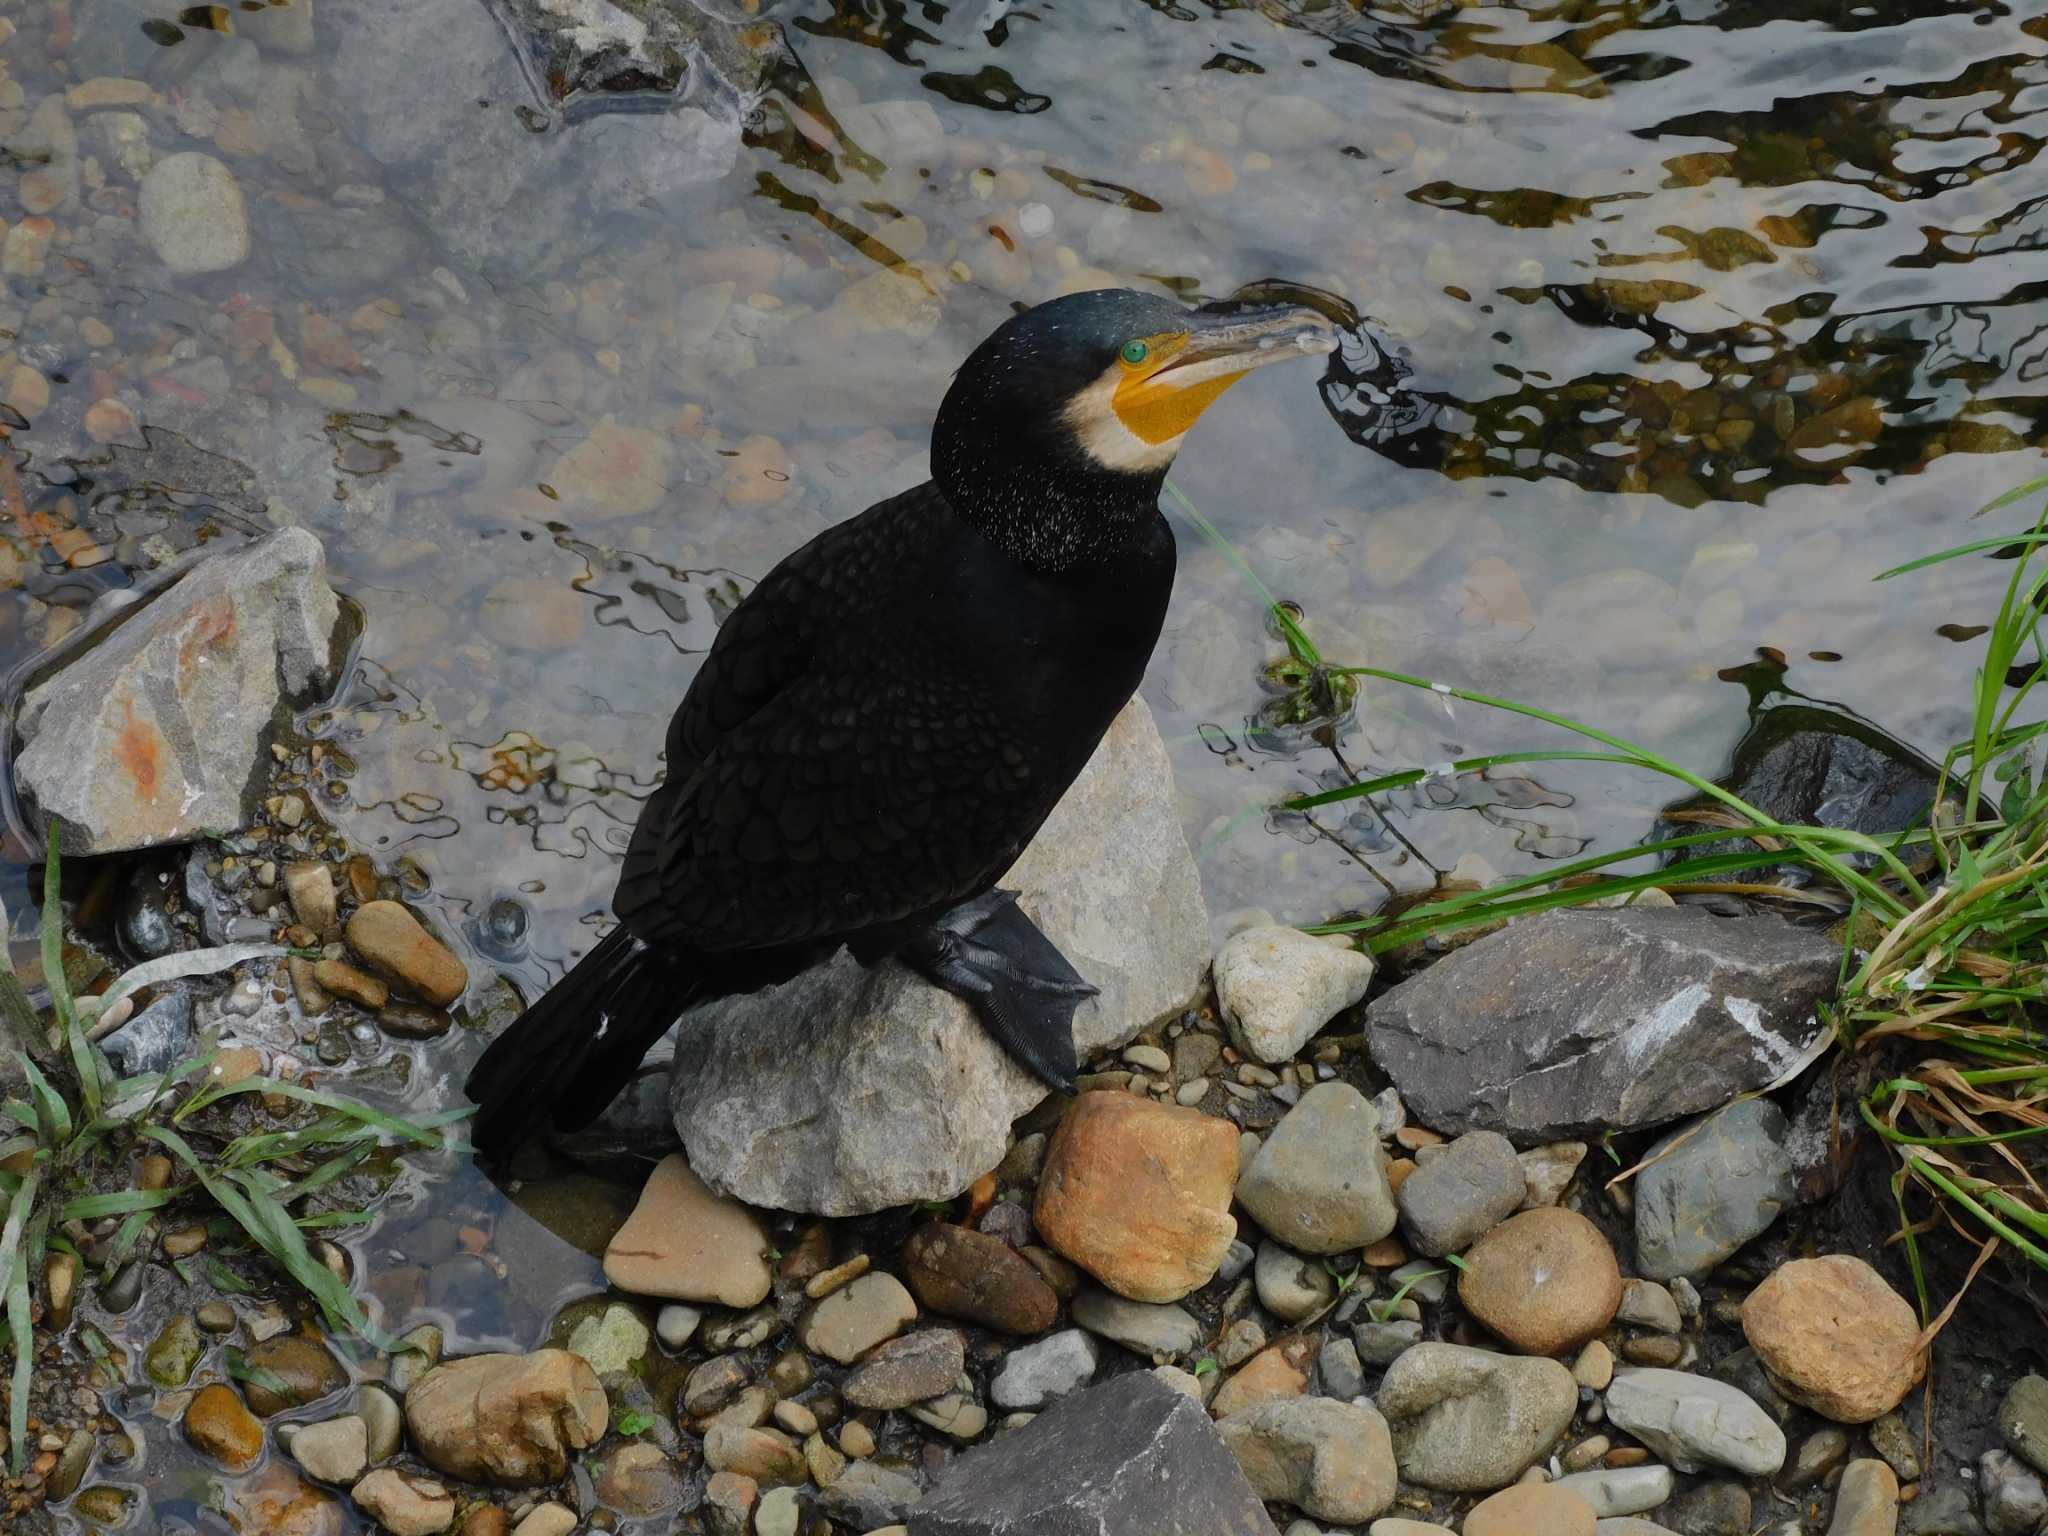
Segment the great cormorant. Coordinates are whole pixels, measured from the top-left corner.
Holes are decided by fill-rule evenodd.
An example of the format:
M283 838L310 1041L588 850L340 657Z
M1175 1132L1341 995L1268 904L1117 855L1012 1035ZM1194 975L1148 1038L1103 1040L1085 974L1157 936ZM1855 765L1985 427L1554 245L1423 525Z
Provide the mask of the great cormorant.
M618 925L486 1050L465 1085L479 1107L473 1141L488 1158L503 1155L544 1120L569 1130L598 1116L658 1038L691 1003L784 980L846 945L864 965L892 955L969 1002L1008 1052L1049 1084L1070 1090L1077 1070L1072 1011L1092 990L996 883L1029 842L1139 684L1163 624L1176 565L1173 538L1156 502L1165 475L1193 422L1236 380L1263 364L1333 350L1337 333L1319 312L1294 306L1205 311L1124 289L1059 297L1011 317L967 358L933 425L930 480L822 533L774 567L724 623L669 725L664 783L643 806L612 903Z

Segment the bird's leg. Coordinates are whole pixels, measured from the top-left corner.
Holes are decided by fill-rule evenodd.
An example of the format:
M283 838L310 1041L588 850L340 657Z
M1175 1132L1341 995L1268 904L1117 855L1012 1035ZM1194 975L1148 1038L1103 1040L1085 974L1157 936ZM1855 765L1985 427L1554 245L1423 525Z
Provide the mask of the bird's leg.
M1073 1093L1079 1064L1071 1027L1078 1004L1097 992L1017 906L1014 891L993 890L953 909L911 939L898 956L932 982L971 1004L997 1042L1044 1083L1060 1091Z

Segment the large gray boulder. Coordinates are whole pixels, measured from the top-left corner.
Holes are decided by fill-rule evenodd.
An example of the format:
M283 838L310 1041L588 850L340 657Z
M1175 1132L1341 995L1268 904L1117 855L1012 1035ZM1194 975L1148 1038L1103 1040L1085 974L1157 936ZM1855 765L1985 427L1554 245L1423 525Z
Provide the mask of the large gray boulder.
M909 1514L910 1536L1277 1536L1274 1525L1208 1416L1196 1400L1168 1386L1149 1371L1135 1371L1071 1397L1030 1423L954 1460L937 1486Z
M236 829L251 821L270 762L268 746L291 705L310 702L332 688L339 664L340 611L318 539L302 529L284 529L241 549L201 560L152 601L124 618L102 641L30 691L22 708L15 771L18 786L42 813L62 818L67 852L98 854L177 843Z
M1011 1122L1039 1102L1048 1090L1000 1049L966 1005L892 960L867 970L844 952L779 987L709 1003L685 1015L676 1045L670 1109L694 1170L714 1187L755 1206L844 1217L954 1195L1003 1158ZM1124 1045L1148 1024L1185 1006L1198 990L1209 958L1207 920L1197 872L1179 825L1169 762L1148 708L1134 698L1002 885L1020 893L1020 905L1100 993L1075 1014L1075 1038L1082 1056Z
M1834 990L1840 947L1824 935L1766 916L1718 918L1696 907L1553 912L1523 919L1450 955L1368 1005L1367 1028L1371 1057L1392 1076L1413 1118L1443 1132L1494 1129L1523 1145L1651 1126L1714 1108L1776 1079L1819 1035L1814 1004Z

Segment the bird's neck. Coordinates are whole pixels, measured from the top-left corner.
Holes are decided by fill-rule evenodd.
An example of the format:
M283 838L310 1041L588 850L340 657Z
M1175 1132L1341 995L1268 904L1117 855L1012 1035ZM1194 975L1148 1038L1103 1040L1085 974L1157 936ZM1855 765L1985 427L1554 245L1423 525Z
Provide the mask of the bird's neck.
M1031 570L1047 575L1080 574L1114 565L1158 515L1158 498L1165 473L1111 473L1065 460L1012 463L982 461L951 465L935 454L934 475L955 512L1008 557Z

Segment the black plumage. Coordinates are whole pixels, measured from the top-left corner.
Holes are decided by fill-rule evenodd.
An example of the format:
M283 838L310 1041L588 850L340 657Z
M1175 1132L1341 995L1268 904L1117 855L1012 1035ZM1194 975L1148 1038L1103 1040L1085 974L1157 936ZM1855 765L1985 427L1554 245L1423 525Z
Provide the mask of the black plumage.
M599 1114L653 1042L691 1001L771 985L847 946L866 964L898 953L979 1005L1000 1039L1045 1077L1071 1076L1072 1043L1036 1050L1033 1035L1062 1035L1084 988L1016 910L941 921L989 891L1030 840L1139 684L1166 614L1176 555L1156 497L1179 436L1149 443L1219 391L1218 369L1267 361L1268 335L1320 350L1328 326L1305 311L1214 319L1135 292L1110 291L1054 301L1006 322L963 366L934 425L932 480L825 531L777 565L725 622L669 726L665 781L643 808L612 903L619 926L490 1047L469 1078L479 1149L498 1154L545 1121L567 1129ZM1138 349L1171 351L1207 397L1175 404L1171 369L1131 364Z

